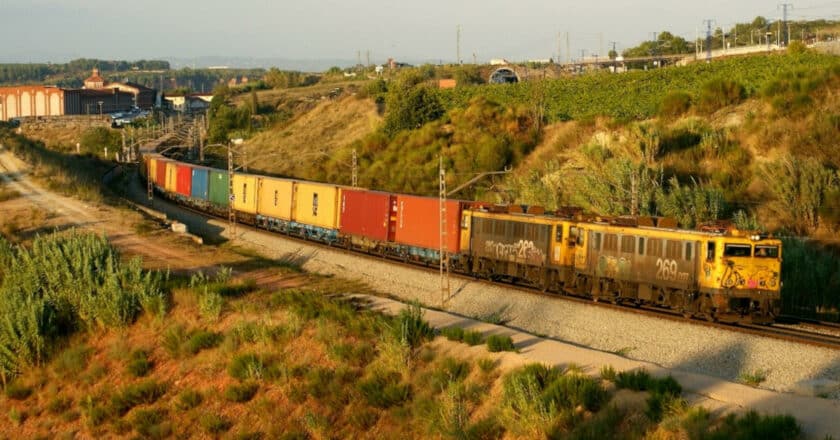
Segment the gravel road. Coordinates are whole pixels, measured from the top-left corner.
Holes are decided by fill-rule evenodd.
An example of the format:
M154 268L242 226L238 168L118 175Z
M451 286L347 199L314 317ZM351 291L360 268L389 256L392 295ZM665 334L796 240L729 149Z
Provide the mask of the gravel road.
M453 295L445 310L469 317L485 317L495 314L504 318L508 325L535 334L660 365L664 367L709 375L736 382L741 375L760 373L767 377L760 387L778 391L789 391L797 381L816 379L840 380L840 353L834 350L802 345L686 323L679 323L618 311L534 295L504 287L453 279L452 288ZM309 271L362 281L378 291L405 300L418 300L427 305L440 305L440 281L436 272L429 272L309 244L260 231L239 227L237 231L237 244L252 247L267 257L278 259L297 259ZM226 234L227 222L206 219L156 199L155 208L166 211L170 217L186 223L193 233ZM830 397L840 398L840 391Z

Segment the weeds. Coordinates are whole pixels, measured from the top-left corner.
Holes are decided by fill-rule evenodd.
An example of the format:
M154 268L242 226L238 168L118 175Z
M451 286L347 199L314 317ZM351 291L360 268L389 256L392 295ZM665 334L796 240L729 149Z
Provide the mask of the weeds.
M193 390L189 389L185 390L179 394L176 404L176 408L180 410L185 411L192 409L200 405L203 401L203 396L200 392Z
M616 382L617 374L614 368L610 365L606 365L601 368L600 373L600 378L607 381Z
M157 408L141 409L136 411L132 417L132 426L136 432L145 438L157 439L166 438L172 434L172 424L166 421L167 412L163 409Z
M486 341L488 351L493 352L499 352L504 351L513 352L517 351L510 336L502 335L490 335Z
M441 335L442 335L451 341L462 342L464 338L464 329L460 327L449 327L441 329Z
M73 403L72 399L68 397L64 397L56 396L47 404L47 410L49 413L54 415L63 413L71 408Z
M748 371L743 372L738 376L739 381L750 386L756 387L767 379L767 371L759 369L758 370Z
M248 382L240 384L230 384L225 390L224 395L225 399L232 402L241 403L250 401L256 394L259 388L259 384L252 382Z
M405 385L400 383L400 376L396 373L387 374L381 373L375 373L372 377L359 383L358 390L369 405L379 408L386 409L400 404L409 399L411 392L410 385Z
M148 353L144 350L135 350L130 354L126 368L131 375L135 377L144 377L151 371L153 364L148 357Z
M480 369L484 374L488 374L496 368L497 364L495 360L488 358L482 358L477 361L477 363Z
M211 413L208 413L201 416L199 423L206 432L212 435L219 435L229 430L233 426L232 422L220 415Z
M230 376L241 381L250 380L261 380L266 376L268 363L264 357L253 353L248 353L235 356L229 365L227 371Z
M113 413L119 416L122 416L135 406L142 404L150 404L155 402L166 393L167 385L151 380L127 386L111 397L110 406Z
M219 345L223 338L222 334L205 330L197 330L191 334L185 345L185 349L189 354L194 355L198 354L200 351L217 347Z
M28 399L31 395L33 391L32 388L25 385L21 382L17 381L6 386L5 395L10 399L22 401Z
M413 348L417 348L423 341L428 340L434 337L434 330L423 318L423 311L419 303L415 301L409 304L408 307L400 311L391 330L392 335L395 339L404 343Z
M108 417L108 413L104 407L94 402L93 397L89 395L85 397L82 403L82 410L86 418L86 422L88 426L93 427L99 426Z
M93 351L84 344L80 344L66 349L59 354L54 363L55 371L60 374L68 376L76 376L83 372L87 367L88 360Z
M484 343L484 337L482 333L478 331L465 331L463 338L463 342L471 346L480 345Z

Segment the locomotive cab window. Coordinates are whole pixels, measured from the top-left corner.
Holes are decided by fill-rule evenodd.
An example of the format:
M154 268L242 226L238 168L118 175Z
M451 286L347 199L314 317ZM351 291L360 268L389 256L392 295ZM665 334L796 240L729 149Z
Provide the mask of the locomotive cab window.
M643 237L639 237L638 240L638 254L640 255L644 255L645 251L645 238Z
M562 242L563 234L563 229L562 225L555 225L555 241L559 243Z
M600 250L601 246L601 233L592 233L592 239L593 237L592 244L592 248L596 250Z
M707 244L706 259L709 261L713 261L715 257L715 243L713 242L708 242Z
M583 235L578 227L571 227L569 235L570 235L569 240L569 247L578 246L583 246Z
M726 244L724 251L724 256L731 257L747 257L751 256L751 246L747 244Z
M687 261L691 261L693 257L693 244L689 242L688 241L685 245L685 260Z
M466 215L464 215L463 217L462 215L461 228L464 230L469 229L469 221L470 217Z
M779 250L778 246L762 245L755 245L755 258L778 258Z

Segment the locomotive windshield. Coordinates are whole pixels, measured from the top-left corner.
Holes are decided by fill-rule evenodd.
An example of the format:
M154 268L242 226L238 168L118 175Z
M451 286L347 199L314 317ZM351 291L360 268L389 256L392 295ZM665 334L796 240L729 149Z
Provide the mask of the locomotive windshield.
M747 244L725 244L724 256L731 257L747 257L751 256L751 246Z
M778 258L779 250L778 246L764 245L755 245L755 258Z

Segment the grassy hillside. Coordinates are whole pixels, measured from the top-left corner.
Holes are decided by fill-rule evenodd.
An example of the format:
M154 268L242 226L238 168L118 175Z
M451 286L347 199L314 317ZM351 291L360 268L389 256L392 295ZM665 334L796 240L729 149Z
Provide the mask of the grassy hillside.
M672 438L701 434L706 438L740 438L746 435L784 439L798 439L801 432L794 419L784 416L733 415L720 419L701 408L690 408L681 398L681 386L671 378L655 379L643 371L618 373L606 367L598 378L585 375L575 366L526 365L515 355L498 353L513 348L509 338L489 336L484 349L483 335L450 327L437 340L416 305L391 318L368 310L362 301L344 296L340 292L365 290L362 286L346 284L341 280L300 273L292 267L273 268L274 287L260 286L247 279L233 280L224 268L211 278L196 272L191 278L162 279L112 259L114 254L100 238L81 236L66 238L51 235L35 243L32 250L12 249L0 238L0 306L0 357L4 371L0 413L8 419L0 425L0 436L13 438L132 437L149 438L220 437L245 439L407 438L488 439L545 438ZM92 281L80 287L79 278L62 276L66 264L78 265L77 273L90 273L103 260L113 272L81 278ZM121 293L113 281L127 272L149 280ZM30 276L38 273L56 275L36 284ZM36 264L8 265L10 255ZM32 335L43 337L44 345L31 344ZM100 302L114 294L125 300ZM24 331L9 332L11 321ZM40 350L20 351L19 347L36 347ZM11 295L24 301L6 301ZM88 258L65 258L81 254Z

